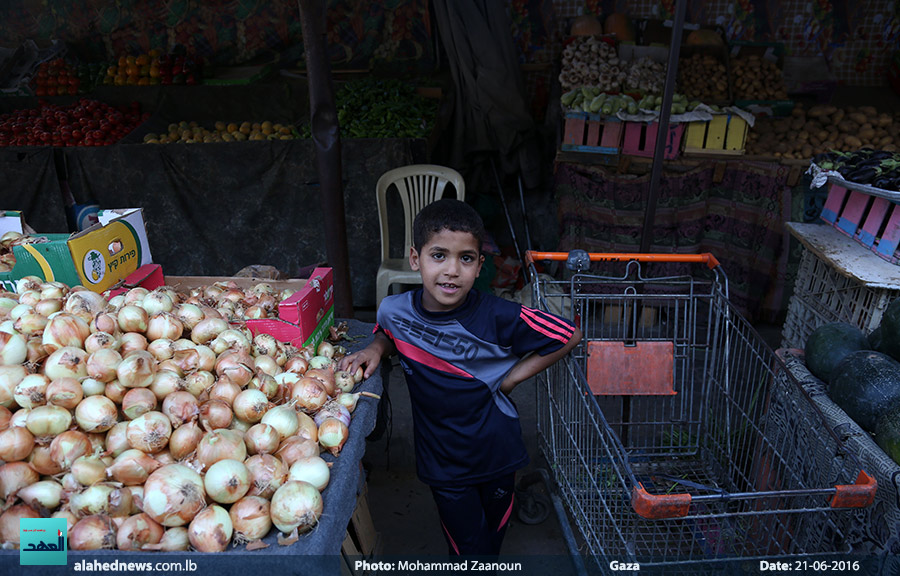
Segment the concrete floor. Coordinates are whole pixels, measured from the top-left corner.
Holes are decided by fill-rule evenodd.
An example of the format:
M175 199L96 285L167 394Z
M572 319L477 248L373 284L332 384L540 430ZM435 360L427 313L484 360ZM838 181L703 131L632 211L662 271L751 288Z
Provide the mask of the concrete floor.
M447 550L429 488L418 480L415 473L410 405L406 384L399 364L394 364L388 383L392 415L390 431L377 440L369 441L363 462L368 474L369 505L379 537L376 556L404 555L409 556L445 555ZM548 557L562 557L571 555L558 516L552 509L549 516L542 524L529 525L522 522L514 515L505 539L502 552L503 556L536 555ZM535 394L534 381L528 381L517 387L512 396L519 410L525 439L532 463L522 472L526 473L543 464L537 444ZM780 345L781 326L762 325L756 327L763 338L775 349ZM576 548L582 545L576 536L572 543ZM373 322L364 316L357 319Z

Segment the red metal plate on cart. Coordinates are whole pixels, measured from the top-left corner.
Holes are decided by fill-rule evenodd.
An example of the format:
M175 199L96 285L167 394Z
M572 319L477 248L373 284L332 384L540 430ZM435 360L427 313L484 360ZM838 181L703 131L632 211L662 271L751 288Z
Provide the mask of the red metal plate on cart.
M589 387L595 395L674 395L674 344L669 341L646 341L628 345L620 341L590 341L587 346L588 352L586 375Z

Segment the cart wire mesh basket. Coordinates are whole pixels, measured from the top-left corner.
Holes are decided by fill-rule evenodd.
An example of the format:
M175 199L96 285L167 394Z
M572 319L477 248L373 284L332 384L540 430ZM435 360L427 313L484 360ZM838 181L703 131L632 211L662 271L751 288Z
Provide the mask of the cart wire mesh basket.
M569 253L527 252L535 306L569 316L583 331L583 340L570 354L537 377L538 442L586 550L604 569L611 561L638 562L640 566L715 565L721 560L741 560L850 552L833 515L849 508L869 506L878 484L844 448L819 411L780 360L727 299L727 278L712 255L598 254L576 251ZM696 264L699 272L690 276L644 276L666 266L665 262ZM538 273L537 262L566 261L565 280Z

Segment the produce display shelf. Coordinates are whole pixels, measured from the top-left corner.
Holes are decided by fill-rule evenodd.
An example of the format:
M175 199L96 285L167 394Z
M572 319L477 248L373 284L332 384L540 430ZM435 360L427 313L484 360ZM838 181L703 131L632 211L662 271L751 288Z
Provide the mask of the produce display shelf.
M684 155L743 155L749 126L745 120L736 114L714 115L710 121L697 121L688 123L684 139Z
M617 156L621 150L624 127L624 123L614 116L608 116L579 112L567 112L565 119L565 129L561 149L565 151L579 152L612 156Z
M900 296L900 268L877 257L871 252L830 226L823 224L788 222L785 228L802 244L803 250L792 295L790 299L782 336L783 346L790 348L803 348L808 337L817 327L829 322L842 321L855 325L867 333L878 327L885 309L893 298Z
M622 150L623 154L644 157L654 157L659 126L658 122L629 122L625 123L624 141ZM667 160L672 160L680 156L682 138L685 128L685 124L669 124L663 157Z
M828 193L821 215L821 219L886 261L896 265L900 263L900 193L885 190L865 185L848 182L838 176L829 176L827 181Z

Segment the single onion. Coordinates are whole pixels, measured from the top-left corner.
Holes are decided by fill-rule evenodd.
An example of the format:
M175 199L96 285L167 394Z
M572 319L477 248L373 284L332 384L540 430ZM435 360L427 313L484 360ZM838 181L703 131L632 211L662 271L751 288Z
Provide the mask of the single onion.
M16 385L13 396L16 402L20 407L31 409L46 404L46 390L51 379L42 374L29 374Z
M228 322L221 318L206 318L195 325L191 332L191 340L197 344L206 344L212 341L223 331L229 329Z
M330 368L312 368L312 367L305 372L304 376L308 377L315 378L321 381L326 392L329 396L333 396L335 394L336 384L336 376L334 371Z
M189 330L193 330L196 325L203 319L203 312L197 305L188 303L181 303L174 308L174 313L178 319L182 321L184 327Z
M98 483L87 487L82 491L71 494L69 498L69 508L79 518L92 515L101 514L108 515L112 517L123 517L130 514L133 502L131 493L127 488L108 483Z
M104 395L105 393L106 384L95 379L91 378L86 378L81 381L81 385L84 397L100 395Z
M199 370L184 377L186 391L197 397L206 390L210 388L216 381L215 375L208 371L203 370Z
M73 550L87 550L114 549L116 545L116 529L111 517L101 514L83 517L73 526L69 540L69 548Z
M319 444L333 455L337 456L349 436L349 429L343 422L335 418L327 418L319 425L318 434Z
M147 350L149 352L153 355L156 360L161 362L168 359L173 358L175 350L174 349L174 340L165 337L152 340L148 345Z
M334 350L334 345L327 341L322 340L324 341L320 342L316 350L317 355L332 359L334 358L335 348Z
M51 518L63 518L66 520L67 528L67 538L71 540L71 535L73 527L77 523L78 519L74 514L70 512L66 506L55 511L51 514Z
M241 433L227 429L217 429L206 433L200 441L196 449L196 461L207 470L212 464L225 459L245 460L247 456L246 447Z
M318 442L318 427L313 418L310 416L302 412L296 412L299 427L298 428L297 435L308 438L314 442Z
M48 405L36 407L29 412L26 422L26 426L31 433L37 438L51 438L61 434L68 430L72 423L72 414L64 408L58 406Z
M142 550L145 545L150 544L156 544L160 542L165 532L164 527L143 512L135 515L128 517L118 529L116 540L118 550Z
M154 375L151 383L149 389L156 397L161 402L170 395L177 392L187 389L187 382L177 373L170 370L164 369L159 365L157 370Z
M200 409L199 417L201 426L211 430L224 429L231 425L234 415L230 406L222 400L212 399L200 404L199 411Z
M104 395L118 405L122 404L125 395L129 389L125 387L117 380L114 380L106 384L104 390Z
M168 339L173 341L181 338L184 328L183 323L174 315L167 312L159 312L152 315L149 319L146 334L147 338L151 341L163 338Z
M109 333L101 331L94 332L85 340L84 345L85 350L88 354L92 354L101 349L109 349L118 350L121 344L119 338Z
M235 545L245 544L252 541L261 539L268 534L272 526L270 514L270 503L267 499L257 496L245 496L233 504L229 510L234 530L233 541Z
M301 436L291 436L281 442L278 449L275 453L275 456L283 460L289 467L298 460L320 454L319 445L314 441L308 438Z
M0 431L4 430L9 427L9 424L12 417L12 413L7 407L0 406Z
M143 334L148 329L149 316L146 310L139 306L132 304L127 304L119 309L117 315L117 319L120 330L124 332L133 332Z
M92 333L102 332L112 336L117 335L120 331L118 323L117 313L105 312L96 315L89 323L89 327Z
M25 427L27 423L27 417L31 410L27 408L20 408L10 415L9 427Z
M46 391L47 402L52 405L59 406L68 410L74 410L84 397L83 389L79 381L73 378L61 378L51 381L48 385Z
M86 364L87 376L98 380L107 383L117 378L117 368L123 359L120 353L114 349L110 348L100 348L87 357Z
M76 430L68 430L56 436L50 444L50 457L62 470L69 470L73 464L78 458L88 455L92 453L92 445L87 435L83 432Z
M62 468L51 458L49 444L42 445L36 443L32 451L29 455L26 461L35 471L44 476L54 476L63 472Z
M49 352L44 347L39 336L33 334L26 342L26 348L27 352L26 363L32 365L39 365L43 360L49 356Z
M299 459L292 464L289 471L289 479L303 481L310 483L319 491L323 491L329 482L330 478L330 467L327 462L318 455Z
M188 531L186 527L180 526L166 529L160 542L156 544L146 544L142 546L142 550L149 551L187 551L190 546Z
M196 398L188 392L184 391L176 391L167 395L163 401L162 407L162 411L169 419L174 429L180 426L197 418L199 414L199 404Z
M106 449L106 453L114 458L131 447L127 439L127 430L128 422L123 421L115 424L106 434L106 439L105 443Z
M64 496L63 486L58 482L54 480L42 480L29 485L19 490L16 495L21 501L37 509L43 508L49 510L54 510L58 508Z
M216 462L209 467L204 476L204 487L209 498L218 503L231 504L242 498L250 488L250 475L248 470L242 462L234 459L224 459Z
M147 453L154 453L163 450L167 445L172 432L172 427L168 417L161 412L151 411L136 418L129 422L126 433L129 443L132 447Z
M41 284L40 289L41 298L54 298L61 299L67 295L69 291L69 287L64 283L56 281L48 281Z
M0 365L0 405L8 408L12 408L17 405L14 399L14 394L15 388L29 373L28 369L20 364L15 365Z
M129 305L139 305L150 292L147 288L141 286L137 286L128 290L124 295L124 304Z
M323 507L323 501L320 493L313 485L302 481L290 480L281 486L273 495L270 506L270 513L274 527L283 533L290 533L296 528L300 534L310 531L316 524L322 513Z
M213 504L200 511L189 524L188 529L189 539L192 547L199 552L223 552L231 541L233 530L231 519L227 511L220 506Z
M150 353L143 350L139 350L133 352L125 357L118 365L116 370L119 382L124 386L128 388L143 387L148 387L152 383L156 370L156 361Z
M306 359L299 355L296 355L289 358L284 365L284 370L303 375L309 368L309 364Z
M254 350L251 341L242 331L235 329L228 329L221 332L209 345L215 354L221 355L228 351L234 352L238 352L249 355Z
M59 347L46 359L43 370L45 375L52 380L60 378L69 377L79 379L87 377L87 352L78 347L72 347Z
M198 370L203 370L213 372L215 369L217 358L216 354L208 346L202 345L196 345L195 348L199 355L197 367Z
M107 465L99 456L89 455L84 455L73 462L71 468L71 474L76 482L82 486L88 486L105 480L107 475Z
M269 424L279 432L282 441L287 438L295 434L299 430L299 425L295 410L290 405L280 405L270 409L265 414L260 421L265 424Z
M333 371L334 361L330 358L324 356L316 355L309 359L309 369L327 369Z
M217 358L215 366L215 371L218 377L226 376L241 388L247 385L255 373L255 363L252 357L247 352L226 352Z
M338 371L334 374L335 380L335 387L337 391L347 393L351 392L357 383L353 375L347 371Z
M175 428L171 436L169 442L169 451L172 457L176 460L181 460L195 451L200 441L203 437L204 433L197 424L195 420Z
M182 373L187 374L201 369L200 366L200 352L195 348L176 349L171 360L178 366Z
M197 472L182 464L169 464L154 471L144 484L143 511L156 521L166 527L181 526L188 524L206 504L202 478Z
M261 372L269 376L274 376L282 371L273 357L268 355L259 355L255 357L257 377Z
M128 420L133 420L143 415L156 409L157 405L157 397L153 392L146 388L132 388L127 390L122 398L121 407L123 413Z
M275 399L281 387L280 386L274 377L260 370L251 380L246 387L249 389L255 389L261 391L270 400Z
M342 421L345 425L349 427L351 420L351 415L348 409L334 399L327 402L319 411L314 414L314 421L318 427L327 418L336 418Z
M220 400L227 404L229 407L233 407L233 403L235 399L241 391L241 387L227 376L221 376L216 382L208 391L209 398Z
M49 322L48 318L35 310L34 312L25 314L19 317L14 323L14 329L21 335L27 337L33 335L42 335L44 329Z
M170 313L174 308L174 302L171 296L164 291L157 289L146 295L140 302L140 306L146 310L152 316L161 313Z
M85 341L91 333L88 323L80 317L73 314L62 312L54 315L43 330L42 342L47 351L51 353L62 348L71 347L82 348Z
M236 431L241 433L242 435L246 433L253 424L249 422L244 421L236 417L233 419L229 429Z
M264 393L258 390L248 389L239 392L235 397L232 404L232 408L237 418L252 423L256 423L260 421L269 408L269 404L268 399Z
M253 337L252 344L252 350L254 355L257 356L267 355L274 358L278 349L278 342L276 338L270 334L260 333Z
M250 427L244 435L244 440L247 448L247 452L252 455L257 454L265 454L274 453L278 448L281 442L280 435L276 429L270 425L261 423L257 423Z
M80 318L86 323L90 323L99 314L106 311L108 304L105 298L100 294L87 290L82 291L73 292L66 298L64 307L65 311Z
M291 388L291 398L302 411L309 413L313 413L322 408L328 400L328 394L325 389L322 381L315 378L305 376Z
M0 516L0 541L6 543L10 543L17 547L20 545L20 520L23 518L41 518L41 515L31 507L25 504L17 504L6 509Z
M8 462L0 466L0 497L7 500L21 489L34 483L40 480L39 472L27 462L17 461L19 462Z
M78 425L83 431L90 432L103 432L109 430L117 423L118 415L118 411L116 406L108 397L95 395L86 397L75 409L75 419Z
M138 449L128 449L119 454L108 469L108 475L115 480L127 486L143 485L151 474L161 466L159 462L151 456Z
M119 337L120 346L119 350L123 357L134 351L141 350L146 350L148 346L148 341L144 334L136 332L126 332Z
M258 454L248 458L244 463L250 473L251 479L251 485L248 495L259 496L268 500L274 495L275 491L287 481L289 469L284 462L270 454Z

